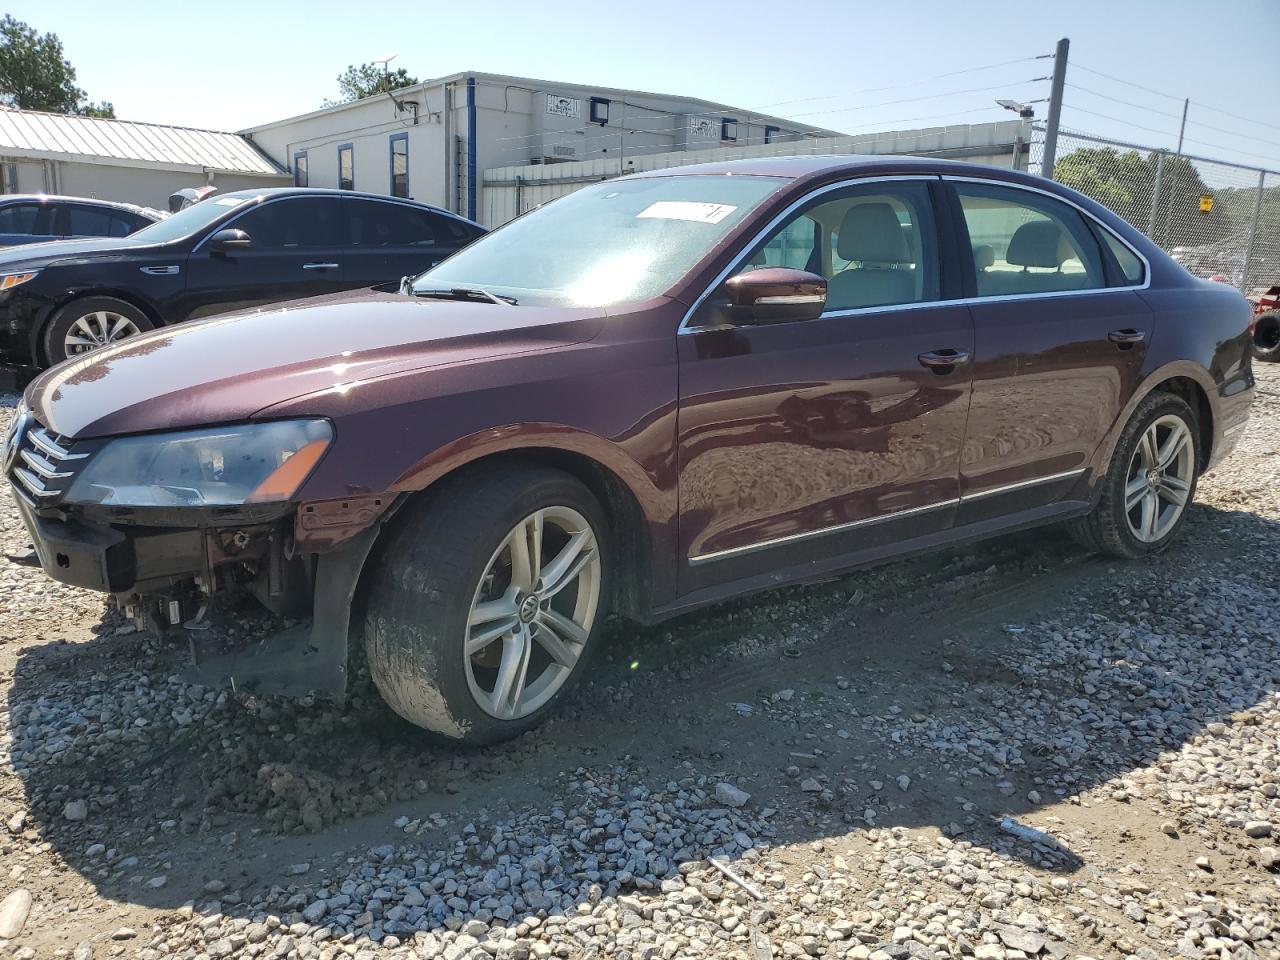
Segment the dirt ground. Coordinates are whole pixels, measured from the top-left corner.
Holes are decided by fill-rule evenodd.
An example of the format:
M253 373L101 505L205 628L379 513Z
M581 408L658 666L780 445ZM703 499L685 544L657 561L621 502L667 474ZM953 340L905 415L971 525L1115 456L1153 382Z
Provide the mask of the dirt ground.
M940 958L944 957L1280 957L1280 589L1280 370L1262 365L1253 419L1236 457L1203 481L1180 543L1156 560L1129 564L1087 555L1055 528L1034 531L732 603L648 629L614 623L592 679L549 725L511 744L477 753L438 746L390 713L366 684L345 713L326 704L237 696L184 682L182 644L132 632L97 596L48 582L37 570L0 562L0 898L17 910L25 890L33 903L20 933L0 945L0 955L184 957L773 957ZM0 492L0 548L21 553L26 542L7 491ZM267 626L247 610L240 629L248 637Z

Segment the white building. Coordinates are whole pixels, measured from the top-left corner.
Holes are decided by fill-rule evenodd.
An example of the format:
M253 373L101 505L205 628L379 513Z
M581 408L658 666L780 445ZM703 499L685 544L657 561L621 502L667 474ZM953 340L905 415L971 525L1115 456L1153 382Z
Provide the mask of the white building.
M210 184L222 191L289 184L289 174L239 134L179 127L0 108L0 167L4 193L41 193L86 196L165 209L168 196L180 188Z
M298 185L338 187L407 196L482 220L479 195L484 170L498 167L638 156L711 147L800 141L837 134L825 129L700 99L482 73L467 72L425 82L401 90L246 129L243 133L280 164L291 170Z

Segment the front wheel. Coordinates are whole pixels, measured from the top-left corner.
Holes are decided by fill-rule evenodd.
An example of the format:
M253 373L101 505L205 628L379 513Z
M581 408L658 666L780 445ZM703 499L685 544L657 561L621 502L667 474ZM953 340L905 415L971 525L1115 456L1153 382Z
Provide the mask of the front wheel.
M55 312L44 330L45 355L51 365L123 340L153 329L153 324L143 312L131 304L117 298L104 296L82 298L66 304Z
M1173 541L1185 519L1186 511L1194 496L1200 466L1199 423L1195 413L1182 397L1157 391L1144 399L1132 416L1118 442L1102 486L1099 501L1091 513L1073 524L1074 535L1089 547L1124 558L1137 558L1161 551Z
M365 627L368 659L372 679L388 705L405 719L449 739L479 746L515 736L539 724L583 673L604 619L608 566L603 512L588 488L564 472L531 464L506 465L502 473L465 473L401 520L374 570Z

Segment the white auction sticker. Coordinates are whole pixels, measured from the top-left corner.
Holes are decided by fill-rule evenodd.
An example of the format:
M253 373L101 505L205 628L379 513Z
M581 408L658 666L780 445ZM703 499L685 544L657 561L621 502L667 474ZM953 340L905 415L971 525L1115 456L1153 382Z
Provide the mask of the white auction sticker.
M245 198L237 197L220 197L213 200L214 205L227 206L236 206L245 202Z
M650 218L680 220L716 224L720 222L737 209L735 205L705 202L685 201L657 201L635 216L639 218Z

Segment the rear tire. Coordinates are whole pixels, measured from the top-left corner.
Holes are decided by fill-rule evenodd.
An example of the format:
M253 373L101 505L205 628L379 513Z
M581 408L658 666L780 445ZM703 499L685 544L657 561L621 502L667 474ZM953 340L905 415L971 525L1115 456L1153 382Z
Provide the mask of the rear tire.
M44 353L51 366L71 357L81 355L153 329L154 325L144 313L132 304L114 297L93 296L73 300L57 310L46 325L43 338Z
M1259 316L1255 322L1253 344L1253 357L1258 360L1266 362L1280 362L1280 311L1270 311Z
M372 680L392 710L411 722L448 740L473 745L491 744L514 737L540 724L585 672L606 616L610 566L604 514L591 492L573 476L540 465L516 462L492 471L469 470L403 515L375 566L365 626L367 656Z
M1201 460L1198 417L1185 400L1175 395L1157 391L1142 400L1122 433L1102 483L1100 499L1089 514L1067 525L1074 539L1090 549L1133 560L1162 551L1177 537L1195 493Z

